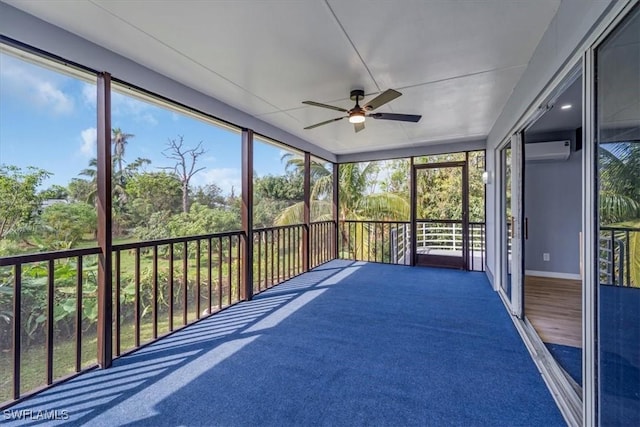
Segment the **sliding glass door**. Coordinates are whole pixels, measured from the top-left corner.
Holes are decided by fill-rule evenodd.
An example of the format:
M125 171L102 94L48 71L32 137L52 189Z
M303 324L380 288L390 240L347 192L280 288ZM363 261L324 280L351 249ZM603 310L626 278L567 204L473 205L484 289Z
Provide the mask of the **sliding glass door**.
M522 265L521 216L522 156L521 138L520 134L516 134L511 139L500 151L500 215L501 221L500 228L501 258L500 289L513 314L522 317Z
M594 188L597 211L596 231L592 242L595 246L593 256L598 261L591 285L596 301L597 325L597 347L596 356L598 421L600 425L640 425L640 4L636 6L593 51L595 94L595 106L594 115L597 171Z

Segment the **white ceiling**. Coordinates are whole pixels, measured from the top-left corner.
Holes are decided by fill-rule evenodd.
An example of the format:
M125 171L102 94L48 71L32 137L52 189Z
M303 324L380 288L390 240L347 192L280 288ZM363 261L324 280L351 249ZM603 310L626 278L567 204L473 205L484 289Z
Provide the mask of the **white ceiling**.
M549 110L527 129L527 133L537 133L563 131L573 131L582 126L582 77L580 76L562 93L552 103ZM560 107L569 105L571 108L563 109Z
M435 0L321 0L170 1L166 0L124 1L94 0L3 0L7 3L133 60L151 69L257 117L334 153L342 154L485 138L492 127L559 6L561 0L471 0L467 1ZM356 134L346 120L309 130L302 130L305 126L340 116L338 112L300 104L306 99L350 108L349 90L360 87L372 96L388 88L399 90L404 95L376 111L424 115L419 124L367 119L365 131Z

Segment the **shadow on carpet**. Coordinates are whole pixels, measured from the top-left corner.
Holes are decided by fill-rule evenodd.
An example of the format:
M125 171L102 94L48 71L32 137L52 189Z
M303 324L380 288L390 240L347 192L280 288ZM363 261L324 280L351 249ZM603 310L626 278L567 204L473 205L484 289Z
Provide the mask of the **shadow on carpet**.
M235 306L116 361L112 369L89 372L16 405L12 410L68 410L69 419L59 422L68 425L194 426L373 425L549 426L566 425L504 307L483 273L351 262L336 260L256 296L253 300ZM23 420L6 425L32 425L36 423Z

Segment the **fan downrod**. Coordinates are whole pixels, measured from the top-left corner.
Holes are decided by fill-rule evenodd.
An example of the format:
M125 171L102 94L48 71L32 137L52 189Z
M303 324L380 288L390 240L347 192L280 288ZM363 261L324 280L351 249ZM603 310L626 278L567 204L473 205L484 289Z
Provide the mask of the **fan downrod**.
M355 89L350 91L350 98L352 101L356 101L361 100L364 98L364 90L360 89Z

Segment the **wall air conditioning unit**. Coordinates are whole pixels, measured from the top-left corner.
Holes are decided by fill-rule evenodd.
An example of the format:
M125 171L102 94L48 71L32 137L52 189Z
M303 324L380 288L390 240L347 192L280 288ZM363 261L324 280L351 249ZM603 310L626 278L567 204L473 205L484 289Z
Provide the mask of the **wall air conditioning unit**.
M553 161L564 161L568 159L570 155L570 140L563 140L561 141L557 141L534 143L527 143L524 148L525 154L525 160L528 162Z

